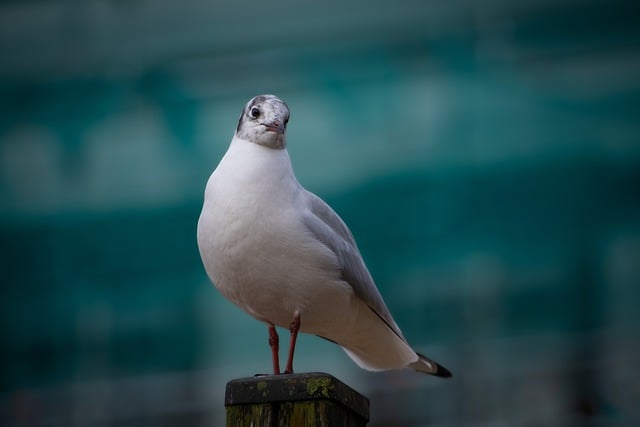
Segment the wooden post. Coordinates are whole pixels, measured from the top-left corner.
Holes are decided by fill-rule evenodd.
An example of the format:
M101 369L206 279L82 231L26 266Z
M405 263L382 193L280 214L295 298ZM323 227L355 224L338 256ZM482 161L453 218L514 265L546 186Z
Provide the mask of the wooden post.
M369 418L369 403L368 399L332 376L325 373L305 373L299 374L268 375L237 379L227 383L225 396L226 420L226 427L329 427L337 426L350 427L365 427Z

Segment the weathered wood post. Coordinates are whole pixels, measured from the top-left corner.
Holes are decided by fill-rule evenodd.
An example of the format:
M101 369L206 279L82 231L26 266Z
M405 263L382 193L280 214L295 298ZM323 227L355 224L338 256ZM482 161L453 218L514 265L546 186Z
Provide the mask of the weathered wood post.
M323 373L303 373L299 374L270 375L236 379L227 383L225 396L226 420L226 427L330 427L337 426L352 427L365 427L369 418L369 403L368 399L329 374Z

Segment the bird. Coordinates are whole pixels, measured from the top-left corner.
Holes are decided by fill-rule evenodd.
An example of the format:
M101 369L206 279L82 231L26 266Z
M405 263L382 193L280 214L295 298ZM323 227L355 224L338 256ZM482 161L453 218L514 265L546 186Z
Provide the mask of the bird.
M298 332L316 335L340 346L357 365L366 370L381 371L406 368L440 377L452 377L449 370L411 347L393 318L373 280L349 228L333 209L319 197L303 187L296 178L287 149L286 130L290 115L289 106L274 94L254 96L243 109L230 145L208 180L204 192L204 200L197 226L197 241L200 255L207 275L222 295L256 319L267 325L274 374L291 374ZM284 372L279 369L279 338L276 327L289 329L290 339L288 356Z

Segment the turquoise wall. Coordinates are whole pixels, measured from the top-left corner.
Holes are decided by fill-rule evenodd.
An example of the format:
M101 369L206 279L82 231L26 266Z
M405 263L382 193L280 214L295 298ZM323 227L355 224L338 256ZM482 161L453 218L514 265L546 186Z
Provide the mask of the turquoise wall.
M299 181L330 203L351 228L368 265L395 318L411 343L455 372L448 382L407 372L371 373L361 370L336 346L311 336L299 339L297 370L331 372L371 398L372 426L571 425L632 425L638 422L640 336L640 31L638 8L631 2L570 1L552 2L422 2L347 4L340 2L151 2L94 1L90 2L7 2L0 4L0 287L1 369L0 424L10 426L221 425L225 382L271 369L266 328L227 302L207 280L197 252L195 230L206 180L226 149L245 101L260 93L277 93L293 110L288 131L289 150Z

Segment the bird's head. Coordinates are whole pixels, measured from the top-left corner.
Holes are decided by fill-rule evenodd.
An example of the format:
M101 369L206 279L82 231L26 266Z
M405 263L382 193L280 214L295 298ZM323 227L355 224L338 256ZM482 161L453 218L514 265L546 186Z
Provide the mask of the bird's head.
M274 95L260 95L251 99L246 105L240 117L236 131L237 137L257 144L276 149L283 149L286 145L285 133L290 114L288 107L284 102Z

